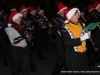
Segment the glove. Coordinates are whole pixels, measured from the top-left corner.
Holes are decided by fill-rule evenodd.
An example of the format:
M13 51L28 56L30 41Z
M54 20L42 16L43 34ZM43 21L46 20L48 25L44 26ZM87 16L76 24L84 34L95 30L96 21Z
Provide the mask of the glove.
M90 34L86 33L79 39L82 41L87 40L85 39L89 39L89 35Z

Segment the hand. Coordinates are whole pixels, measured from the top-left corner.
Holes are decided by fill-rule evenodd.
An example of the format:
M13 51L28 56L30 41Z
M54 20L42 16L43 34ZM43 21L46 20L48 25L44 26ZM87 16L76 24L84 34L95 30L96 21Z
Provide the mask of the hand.
M81 40L82 41L83 41L87 39L89 39L89 37L90 37L88 33L86 33L80 38Z

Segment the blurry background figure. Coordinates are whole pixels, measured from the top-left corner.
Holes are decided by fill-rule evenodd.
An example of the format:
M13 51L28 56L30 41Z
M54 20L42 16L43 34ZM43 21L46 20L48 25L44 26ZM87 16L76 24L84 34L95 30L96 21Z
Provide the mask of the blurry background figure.
M7 37L5 31L6 26L7 28L7 22L4 20L2 12L0 10L0 49L2 53L3 60L5 68L7 65L8 67L8 62L7 58L8 60L7 55L7 50L8 52L7 45Z
M34 27L32 23L32 21L30 17L28 15L28 8L27 10L26 5L25 7L24 5L20 7L20 12L21 12L23 16L21 20L21 23L23 27L24 31L29 32L31 33L32 37L33 37L32 32L33 34L33 31L29 29L32 27ZM32 72L36 71L36 67L33 57L33 45L30 45L34 42L32 40L34 39L32 38L31 42L29 43L28 41L29 49L30 47L29 52L29 57L30 71Z
M82 12L80 14L80 21L82 24L83 28L85 28L85 20L86 22L85 18L85 14L86 13Z
M65 48L62 42L61 35L62 37L61 32L61 30L63 26L65 20L64 15L64 10L67 9L67 6L65 5L61 2L60 1L57 7L59 11L55 13L58 13L58 16L57 17L52 19L52 29L54 36L55 34L56 40L56 50L57 58L56 63L52 72L52 75L59 75L63 67L64 67L64 70L67 71L67 66L65 56Z
M41 47L42 47L42 49L43 49L43 44L45 46L45 50L46 52L49 52L49 46L48 46L48 29L49 29L49 24L48 24L48 21L46 20L47 19L45 15L45 11L44 10L39 10L38 14L39 14L39 18L38 21L40 26L40 31L41 31L41 34L40 34L41 36L40 36L41 38L40 39L41 40ZM43 50L42 51L43 51Z
M93 42L90 42L94 44L92 45L93 49L93 53L95 53L95 56L94 54L89 62L89 70L94 70L94 66L96 63L100 58L100 38L99 40L100 36L99 33L100 35L100 30L99 26L97 27L93 30L91 32L91 38ZM93 3L94 8L93 9L92 7L93 11L92 13L89 13L88 17L87 15L88 19L86 23L88 24L87 25L91 23L100 22L100 2L98 1L97 1ZM99 48L98 49L98 50L95 49ZM94 11L94 9L95 9L95 10ZM97 51L98 51L98 52L97 53Z

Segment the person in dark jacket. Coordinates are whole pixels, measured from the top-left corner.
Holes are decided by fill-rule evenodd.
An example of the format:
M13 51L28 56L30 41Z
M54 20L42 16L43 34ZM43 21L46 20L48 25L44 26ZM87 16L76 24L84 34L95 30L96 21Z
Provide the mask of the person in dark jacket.
M89 63L89 68L90 70L94 70L94 66L97 61L99 60L100 56L100 34L99 36L100 32L100 27L99 26L97 27L93 30L91 32L91 38L93 41L95 47L94 47L94 52L97 53L97 54L92 57ZM89 14L88 16L89 20L87 20L89 25L89 23L91 23L100 22L100 2L97 1L93 3L93 5L95 9L94 13ZM99 48L98 49L98 53L97 50L96 51L95 48Z
M10 22L12 22L12 25L8 27L5 29L6 33L7 34L11 44L9 52L10 57L11 61L12 69L12 74L10 75L20 75L20 66L22 70L22 75L29 75L29 49L27 41L26 37L27 38L31 40L32 38L29 33L26 33L26 35L23 31L23 29L20 24L22 18L22 14L18 12L13 12L9 17Z
M27 10L26 5L25 7L24 5L20 7L20 12L21 12L23 16L21 20L21 21L23 25L23 29L24 27L25 31L28 31L32 34L34 30L34 26L32 21L30 17L28 15L28 8ZM30 43L30 60L29 58L30 64L30 71L32 72L36 71L36 67L33 57L33 43L32 45L33 41L33 38ZM28 28L28 26L29 26L29 27Z
M80 72L83 71L87 71L87 66L88 68L87 62L86 49L86 45L85 40L88 39L89 39L90 32L87 32L87 33L83 30L82 26L79 21L80 16L80 12L78 8L69 8L65 10L64 11L65 18L66 18L64 27L62 29L61 34L63 43L66 49L66 54L65 52L66 57L67 67L68 67L68 71L72 71L72 73L68 73L68 75L82 75L84 74ZM77 71L78 73L78 74L73 72L73 71Z
M61 33L60 33L65 20L64 15L64 14L63 10L68 8L66 7L68 6L66 6L62 3L60 2L58 5L58 10L59 10L58 14L58 18L57 16L56 18L52 20L52 29L53 33L56 37L56 45L57 55L57 59L56 64L53 70L52 75L59 75L59 73L61 72L63 65L64 67L64 69L67 70L67 67L65 59L65 49L62 43L61 37Z
M33 33L34 39L33 40L34 46L34 50L36 48L38 55L39 60L44 60L45 58L42 52L42 45L44 45L40 42L42 42L41 38L42 40L41 35L42 35L41 32L41 26L39 25L40 23L38 20L40 19L39 14L37 17L36 13L36 9L34 7L30 6L29 5L30 17L32 19L35 29ZM43 37L43 39L44 39L44 38Z

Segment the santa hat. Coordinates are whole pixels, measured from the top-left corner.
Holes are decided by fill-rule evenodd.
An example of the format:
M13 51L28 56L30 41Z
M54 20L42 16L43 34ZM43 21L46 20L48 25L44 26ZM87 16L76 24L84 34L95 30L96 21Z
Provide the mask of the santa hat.
M21 16L22 16L22 14L16 11L15 11L11 13L8 20L8 26L11 26L12 21L15 22L15 20Z
M75 13L77 11L78 11L80 15L80 12L78 8L69 8L64 10L64 14L65 18L66 18L65 23L69 23L68 22Z
M24 6L21 6L20 9L21 14L22 12L27 10L28 9Z
M97 9L98 9L100 5L100 2L98 1L94 2L93 4L96 10Z
M65 9L67 9L67 6L65 5L61 2L58 4L58 12L59 10L58 14Z
M30 6L28 8L30 12L30 14L35 11L36 11L34 7Z
M88 12L91 12L94 8L94 6L93 5L89 5L88 8Z
M14 12L12 11L16 11L18 10L14 7L9 11Z
M39 16L43 11L44 13L44 10L39 10L38 12Z

